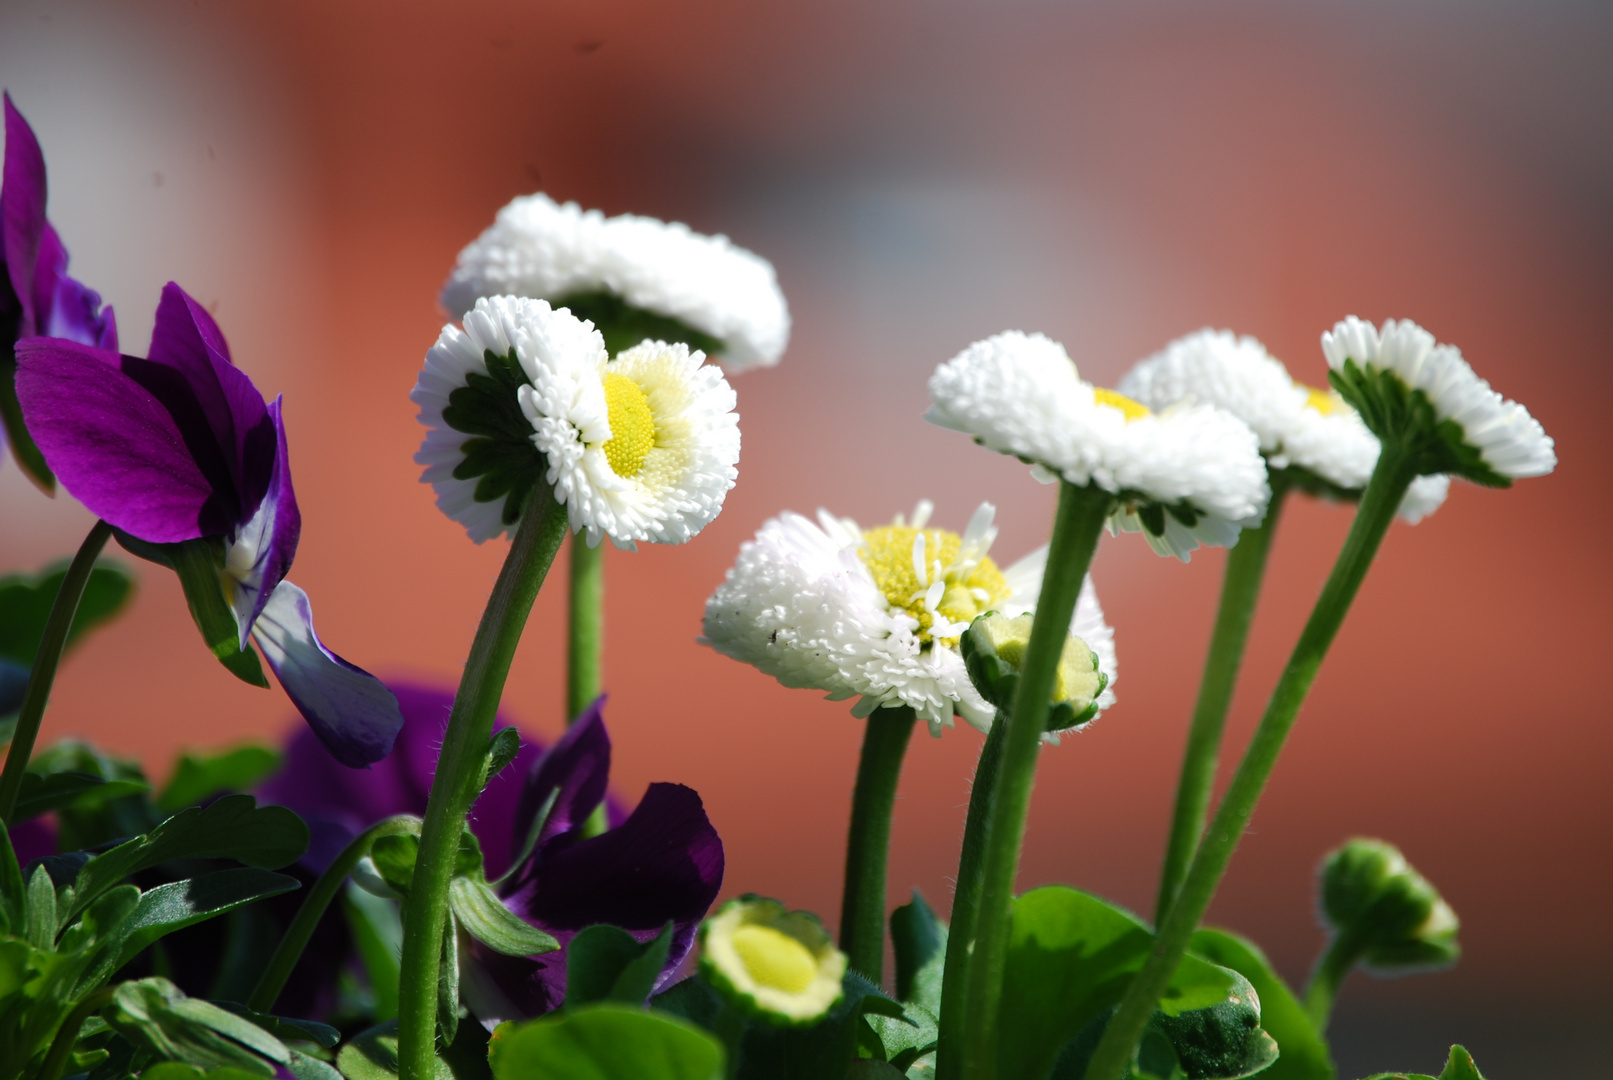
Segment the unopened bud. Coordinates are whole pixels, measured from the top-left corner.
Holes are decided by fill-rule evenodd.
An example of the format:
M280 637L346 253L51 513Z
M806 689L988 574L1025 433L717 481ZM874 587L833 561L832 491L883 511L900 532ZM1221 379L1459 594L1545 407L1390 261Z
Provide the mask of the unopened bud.
M730 901L703 923L699 933L703 951L699 969L707 982L744 1013L780 1026L807 1026L818 1022L842 996L842 984L848 957L837 949L817 918L808 912L786 910L780 902L748 894Z
M1409 865L1397 847L1379 840L1355 839L1327 856L1321 872L1321 902L1324 915L1337 934L1355 943L1363 964L1379 970L1435 967L1454 963L1460 952L1456 939L1459 923L1455 913L1430 882Z
M961 640L961 649L971 681L984 698L998 709L1010 709L1030 638L1033 618L1031 614L1009 617L992 611L975 618ZM1053 732L1075 727L1094 719L1098 710L1097 700L1107 685L1107 677L1098 668L1098 657L1079 637L1068 635L1059 660L1046 730Z

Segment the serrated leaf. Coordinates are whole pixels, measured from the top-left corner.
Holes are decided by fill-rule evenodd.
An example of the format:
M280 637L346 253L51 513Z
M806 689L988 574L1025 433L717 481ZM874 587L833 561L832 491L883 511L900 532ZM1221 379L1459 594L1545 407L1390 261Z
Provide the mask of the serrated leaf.
M673 924L668 923L652 942L641 943L619 927L601 924L585 928L571 940L566 955L566 1004L568 1008L605 1000L637 1005L645 1003L665 965L671 942Z
M105 890L137 871L179 858L227 858L253 866L272 869L293 863L308 848L308 827L290 810L277 806L257 807L252 795L224 796L206 808L189 808L161 823L151 831L90 860L78 873L76 908L81 908Z
M724 1049L712 1035L670 1015L602 1001L528 1022L500 1024L489 1045L489 1062L496 1080L722 1080L724 1063Z
M1260 1074L1261 1080L1333 1080L1336 1074L1325 1039L1316 1031L1303 1007L1257 946L1248 940L1224 930L1200 929L1192 940L1191 951L1211 962L1238 972L1250 981L1259 996L1261 1008L1260 1021L1262 1028L1276 1040L1281 1052L1279 1059Z
M135 780L110 780L93 774L68 771L41 775L32 771L24 774L16 806L10 824L14 825L42 814L66 808L89 809L108 800L141 793L149 789L149 784Z
M462 928L472 937L498 952L512 956L533 956L557 950L561 946L552 936L526 922L504 905L486 882L477 877L455 876L450 883L449 894L450 908Z
M215 753L184 753L179 757L171 778L157 799L158 808L170 814L223 792L248 792L280 768L282 757L278 751L259 744L248 743Z

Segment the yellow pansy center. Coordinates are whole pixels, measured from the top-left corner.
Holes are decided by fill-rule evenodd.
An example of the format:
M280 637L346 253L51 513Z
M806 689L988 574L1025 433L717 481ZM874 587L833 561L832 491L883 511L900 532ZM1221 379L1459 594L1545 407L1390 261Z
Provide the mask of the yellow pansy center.
M1094 395L1096 402L1101 405L1105 405L1120 410L1128 422L1150 415L1150 409L1138 402L1114 391L1102 388L1094 388Z
M748 923L734 930L731 937L731 944L751 978L759 985L794 994L806 990L812 983L817 972L817 962L810 949L797 939L772 927Z
M1330 392L1305 385L1296 383L1299 388L1305 391L1307 396L1306 405L1324 416L1332 414L1337 408L1339 401Z
M638 475L655 443L656 432L653 414L646 395L633 379L617 373L607 373L602 377L612 437L604 443L602 448L608 463L617 475L625 478Z
M977 561L962 561L962 540L957 533L939 529L918 529L910 526L892 525L865 531L859 554L891 608L903 610L918 620L920 641L931 642L934 618L927 600L935 581L943 582L940 600L934 605L935 611L954 623L966 623L1008 597L1010 591L1001 571L989 557L980 554ZM955 635L942 640L955 644Z

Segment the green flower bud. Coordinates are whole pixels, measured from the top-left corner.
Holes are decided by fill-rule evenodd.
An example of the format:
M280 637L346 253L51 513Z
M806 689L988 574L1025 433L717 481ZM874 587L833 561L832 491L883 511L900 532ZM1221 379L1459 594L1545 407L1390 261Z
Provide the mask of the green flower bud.
M808 1026L820 1020L842 997L842 981L847 968L847 956L837 949L814 914L787 910L777 901L748 894L727 903L703 923L700 931L702 976L728 1000L749 1015L782 1026Z
M1350 941L1366 966L1382 971L1445 966L1455 962L1460 952L1456 939L1459 923L1456 915L1429 881L1410 866L1397 848L1380 840L1354 839L1327 856L1321 872L1321 904L1324 916L1340 938Z
M1011 618L992 611L976 617L959 642L971 682L988 702L1002 711L1010 708L1034 621L1030 613ZM1093 719L1098 711L1097 700L1107 685L1107 676L1099 671L1097 655L1078 637L1071 635L1066 639L1058 666L1047 730L1054 732L1076 727Z

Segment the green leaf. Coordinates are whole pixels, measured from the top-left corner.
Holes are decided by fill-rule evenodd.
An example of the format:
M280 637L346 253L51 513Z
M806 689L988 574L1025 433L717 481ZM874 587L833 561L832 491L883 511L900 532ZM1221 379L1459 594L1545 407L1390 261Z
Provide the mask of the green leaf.
M170 567L179 578L193 620L209 649L231 673L244 682L264 688L270 687L257 654L250 644L241 648L239 621L225 594L222 582L225 569L223 540L218 537L205 537L176 543L154 544L139 540L118 529L113 534L125 549L139 557Z
M739 1071L742 1080L815 1080L843 1075L848 1062L856 1058L861 1035L869 1030L863 1019L869 1015L902 1017L902 1006L886 997L876 987L852 971L843 978L843 998L814 1026L801 1028L781 1028L765 1022L750 1022L745 1031Z
M938 1011L947 940L947 925L941 922L919 893L914 889L912 902L896 909L889 918L895 958L897 998L904 1002L920 1004L932 1012Z
M337 1056L336 1067L347 1080L396 1080L398 1069L397 1047L398 1043L397 1023L395 1019L366 1030L345 1044ZM434 1058L433 1080L455 1080L454 1074L441 1058Z
M671 943L673 924L669 922L652 942L641 944L623 929L603 924L587 927L573 938L567 951L567 978L565 1004L569 1008L606 1000L641 1006L648 998L666 962Z
M38 866L27 882L25 936L30 945L44 951L53 951L57 926L56 893L54 884L45 866Z
M110 799L133 795L149 790L149 785L139 780L110 780L93 774L76 772L57 772L44 775L28 771L23 778L15 810L10 823L15 824L49 812L67 808L82 809L92 808Z
M177 1061L164 1061L148 1067L140 1073L140 1080L213 1080L257 1080L259 1074L232 1067L223 1067L205 1070L196 1066Z
M905 1073L919 1058L935 1052L938 1040L938 1015L923 1005L906 1003L902 1018L874 1015L865 1016L864 1020L877 1040L884 1059Z
M450 881L449 894L450 908L464 930L472 937L500 953L512 956L532 956L557 950L561 946L553 937L528 923L508 909L479 874L474 876L456 876Z
M1452 1045L1446 1066L1438 1077L1433 1077L1426 1074L1396 1072L1376 1074L1366 1080L1484 1080L1470 1054L1461 1045Z
M297 1080L341 1080L341 1074L337 1069L323 1061L293 1049L288 1069Z
M229 1067L272 1078L276 1066L290 1064L290 1052L278 1039L246 1019L206 1001L189 998L165 978L150 978L121 984L113 991L112 1002L104 1014L109 1025L135 1046L162 1059L180 1061L207 1069Z
M1134 916L1086 893L1059 885L1029 891L1015 901L999 1018L999 1074L1006 1077L1047 1077L1065 1046L1118 1001L1130 979L1141 966L1153 944L1153 933ZM1174 974L1161 1001L1161 1009L1168 1017L1221 1004L1235 985L1236 974L1189 955Z
M373 895L355 885L350 885L343 893L342 906L374 998L373 1016L382 1021L395 1019L397 1015L402 931L397 905L393 900Z
M456 1037L460 1016L458 933L455 918L451 911L447 917L443 935L438 977L437 998L437 1030L441 1045L451 1044Z
M221 798L205 808L190 808L168 819L144 836L135 838L88 861L78 874L75 910L83 907L98 895L132 873L172 860L184 858L227 858L253 866L274 869L295 861L308 848L309 828L292 811L280 806L257 807L251 795L232 795Z
M1261 1007L1260 1024L1276 1041L1281 1051L1280 1059L1259 1074L1262 1080L1333 1080L1336 1074L1327 1043L1315 1029L1301 1004L1256 945L1244 938L1224 930L1201 929L1194 936L1190 949L1198 956L1243 975L1258 993Z
M722 1080L725 1055L721 1045L712 1035L670 1015L602 1001L528 1022L503 1024L495 1031L489 1047L490 1066L496 1080Z
M34 662L48 616L67 571L69 562L65 560L53 564L36 575L18 574L0 577L0 656L30 669ZM71 647L89 631L111 620L126 606L134 591L133 577L118 563L102 560L92 569L69 632L67 647Z
M261 744L247 743L215 753L183 753L177 763L171 778L157 799L158 808L170 814L223 792L244 792L252 789L279 769L283 759L277 751Z
M142 893L133 911L121 928L123 938L113 970L121 967L157 940L180 929L207 920L254 901L298 889L301 885L295 878L256 868L241 868L221 871L151 889Z
M11 932L14 927L19 927L24 923L26 907L26 888L14 849L10 841L8 828L0 827L0 932Z
M1183 1012L1173 1016L1156 1012L1149 1025L1169 1041L1177 1061L1189 1080L1234 1080L1263 1071L1279 1057L1276 1041L1261 1028L1261 1001L1248 980L1234 973L1236 980L1223 1001L1208 1008Z

